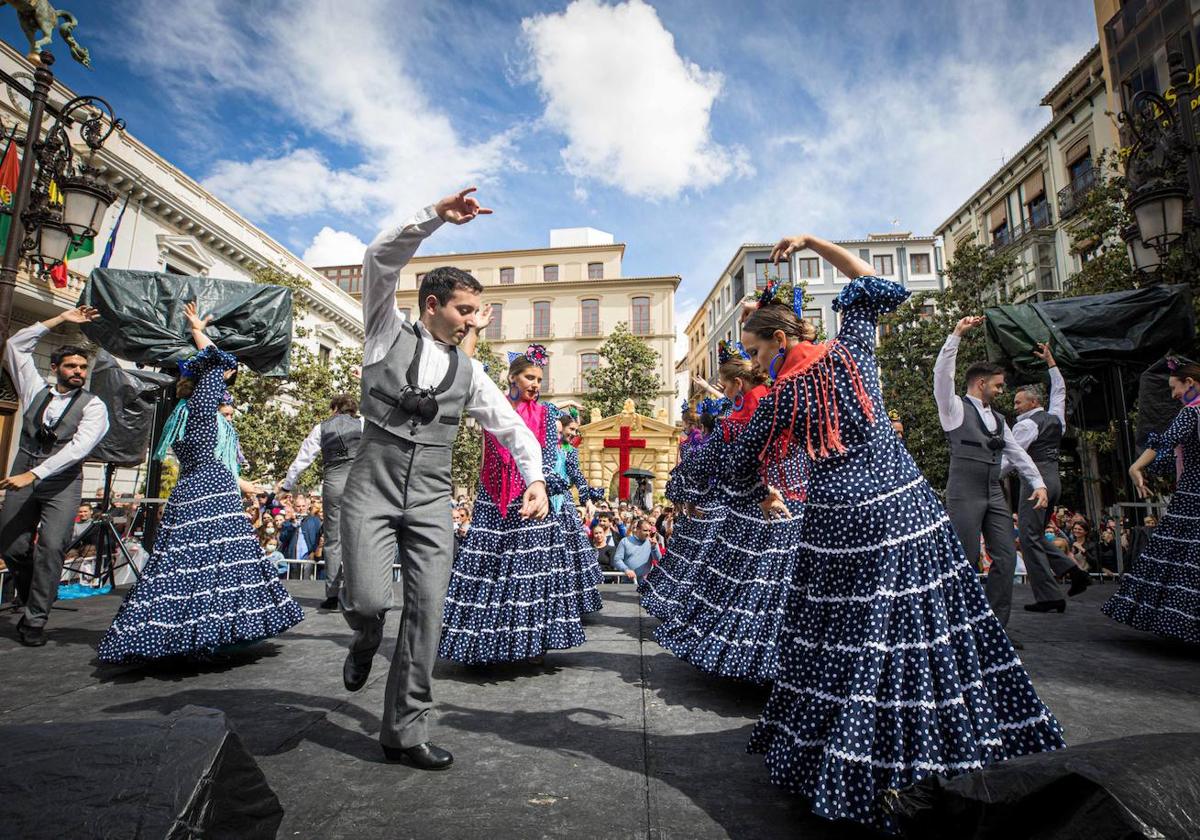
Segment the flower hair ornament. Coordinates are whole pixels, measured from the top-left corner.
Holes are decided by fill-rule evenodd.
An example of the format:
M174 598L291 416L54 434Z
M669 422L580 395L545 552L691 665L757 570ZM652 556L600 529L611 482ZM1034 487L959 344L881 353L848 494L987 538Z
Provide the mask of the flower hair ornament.
M757 301L758 308L773 304L779 304L786 305L790 304L797 318L803 318L804 297L803 290L798 290L791 282L781 282L776 278L770 278L758 296Z
M718 417L730 408L730 401L726 398L722 397L721 399L706 398L700 401L696 408L699 415L709 415L714 417Z
M740 341L729 342L725 340L721 340L718 344L718 360L719 364L723 364L733 359L738 358L746 360L750 359L748 352L746 351Z
M686 399L681 402L680 410L681 408L681 414L686 415L691 411L691 406L690 401Z
M519 358L524 357L537 366L543 368L548 364L548 354L546 349L543 345L537 344L531 344L524 353L509 351L507 355L509 364Z

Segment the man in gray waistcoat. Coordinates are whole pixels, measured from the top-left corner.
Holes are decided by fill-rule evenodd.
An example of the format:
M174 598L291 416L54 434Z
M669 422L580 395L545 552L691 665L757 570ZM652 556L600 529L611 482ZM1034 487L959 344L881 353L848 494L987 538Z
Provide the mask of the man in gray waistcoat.
M1066 396L1065 382L1048 345L1044 343L1033 353L1047 363L1050 385L1049 409L1045 409L1041 385L1022 385L1014 394L1014 408L1019 415L1012 428L1013 436L1027 452L1045 482L1048 504L1044 509L1035 508L1027 497L1033 489L1022 477L1018 521L1019 537L1026 568L1035 601L1025 605L1025 610L1033 612L1065 611L1065 601L1055 579L1055 575L1067 575L1072 583L1068 595L1076 596L1090 585L1089 575L1045 538L1045 529L1050 511L1057 505L1061 491L1059 468L1059 451L1066 424L1065 412ZM1010 466L1006 458L1001 470L1006 473Z
M393 606L393 560L399 553L401 601L397 643L387 680L380 740L386 757L430 770L448 769L452 755L429 742L433 671L453 558L453 530L450 513L452 447L463 410L509 449L527 486L521 509L522 517L544 519L548 510L539 443L479 362L468 357L458 345L473 341L485 320L480 311L482 285L468 273L448 266L431 270L421 279L418 292L419 321L409 323L396 308L395 296L400 274L423 240L444 223L463 224L492 211L481 207L469 188L429 206L400 227L380 234L367 249L363 263L364 353L361 407L366 423L344 494L341 526L344 582L340 596L344 616L355 633L343 669L344 684L351 692L364 686L382 636L385 612Z
M955 392L954 375L960 337L985 320L982 316L969 316L960 320L940 352L934 367L934 392L941 424L949 442L950 462L946 498L946 510L970 562L978 564L981 534L992 562L985 588L988 601L1000 622L1006 626L1010 615L1016 560L1012 514L1001 486L1002 459L1007 457L1033 489L1029 501L1039 510L1047 506L1046 486L1036 466L1013 436L1002 415L991 404L1003 393L1005 380L1004 368L987 362L974 362L966 371L966 394L960 397Z
M324 546L322 555L325 574L325 599L320 605L320 609L331 610L338 606L342 575L340 527L342 498L352 463L358 449L364 425L363 418L358 415L358 402L351 394L338 394L333 397L330 404L331 416L314 427L302 443L284 478L277 486L277 491L291 491L299 477L320 453L323 467L322 496Z
M45 627L62 572L65 545L81 500L83 460L108 432L108 412L103 402L84 389L89 363L86 349L66 344L51 353L51 369L57 381L49 388L38 370L32 353L42 336L63 323L84 324L99 317L92 307L77 307L23 329L10 338L5 359L19 395L23 411L19 447L10 476L0 483L6 494L0 514L0 551L14 576L17 597L24 609L17 626L19 640L28 647L45 645Z

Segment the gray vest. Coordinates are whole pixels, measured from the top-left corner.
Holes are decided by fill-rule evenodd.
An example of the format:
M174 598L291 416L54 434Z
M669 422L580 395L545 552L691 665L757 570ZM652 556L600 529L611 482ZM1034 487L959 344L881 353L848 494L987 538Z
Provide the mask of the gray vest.
M72 401L51 430L39 436L39 432L43 427L43 416L48 405L47 397L51 395L51 388L46 388L26 407L18 444L19 451L13 465L13 474L25 472L41 464L48 458L62 450L75 436L85 408L95 397L89 391L81 390L77 399ZM56 484L69 484L82 473L82 460L49 477Z
M329 467L352 460L357 452L362 433L362 423L359 417L344 414L337 414L320 423L320 444L324 467Z
M1038 436L1027 450L1030 457L1036 464L1056 464L1059 459L1059 453L1063 432L1062 426L1057 417L1042 409L1035 412L1030 418L1038 428Z
M964 397L960 397L963 407L963 420L959 427L946 433L949 444L952 471L956 461L968 461L994 465L1000 465L1003 447L989 448L988 441L998 439L1002 444L1005 425L1004 418L993 408L988 408L996 422L996 433L990 433L984 425L981 416L974 403Z
M450 447L456 438L460 416L468 398L473 375L470 359L457 347L453 352L458 364L453 378L444 391L436 396L437 414L431 421L425 422L418 416L404 410L403 401L410 371L418 346L418 338L413 325L406 321L401 324L394 342L381 360L363 368L361 412L367 420L394 435L410 442L431 446ZM413 369L412 377L415 382L417 372Z

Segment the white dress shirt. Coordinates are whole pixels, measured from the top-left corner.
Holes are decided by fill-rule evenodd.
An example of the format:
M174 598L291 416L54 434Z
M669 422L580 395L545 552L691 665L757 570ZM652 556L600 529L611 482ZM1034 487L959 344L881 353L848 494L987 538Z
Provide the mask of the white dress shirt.
M303 441L296 457L290 466L281 484L283 490L290 491L293 487L300 474L310 466L321 451L321 424L317 423ZM361 427L366 423L360 415L358 419Z
M964 403L955 392L954 376L957 353L960 342L960 336L952 334L947 337L934 366L934 394L942 427L947 432L957 429L963 422ZM1009 465L1016 468L1027 482L1035 489L1044 488L1045 484L1036 466L1014 436L1012 430L1005 425L1003 434L1004 446L1002 458L1002 470ZM985 427L990 432L996 432L996 420L994 414L979 399L968 394L964 397L976 408Z
M404 320L396 305L395 297L400 271L414 255L422 241L443 224L431 205L400 227L381 233L366 249L363 266L363 304L365 336L363 367L382 360L394 342ZM512 454L522 476L528 484L544 480L540 444L505 396L487 375L479 361L471 358L472 379L465 410L482 428L492 433ZM421 322L413 323L422 345L417 377L417 387L430 388L439 384L449 368L449 355L457 348L435 340Z
M31 470L39 480L43 480L81 461L104 438L109 428L107 408L99 398L92 398L84 408L75 435L62 449ZM5 362L17 388L24 412L43 396L47 383L38 370L32 354L41 337L50 331L39 321L13 334L8 341ZM42 420L49 424L55 423L66 410L76 389L62 393L54 386L50 386L52 396Z

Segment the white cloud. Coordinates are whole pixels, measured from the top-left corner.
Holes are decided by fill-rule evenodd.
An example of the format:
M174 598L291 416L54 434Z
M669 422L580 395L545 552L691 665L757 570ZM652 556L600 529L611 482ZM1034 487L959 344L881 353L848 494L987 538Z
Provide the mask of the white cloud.
M664 27L655 10L641 0L633 0L610 6L596 0L574 0L563 12L526 18L522 25L530 55L530 71L545 102L544 124L566 136L568 144L561 154L568 172L577 178L594 180L638 197L654 199L675 197L688 188L698 190L753 172L744 149L714 143L710 132L711 110L722 89L722 74L704 70L678 54L672 34Z
M367 245L352 233L337 230L325 225L315 236L303 255L303 261L311 266L352 265L361 263Z

